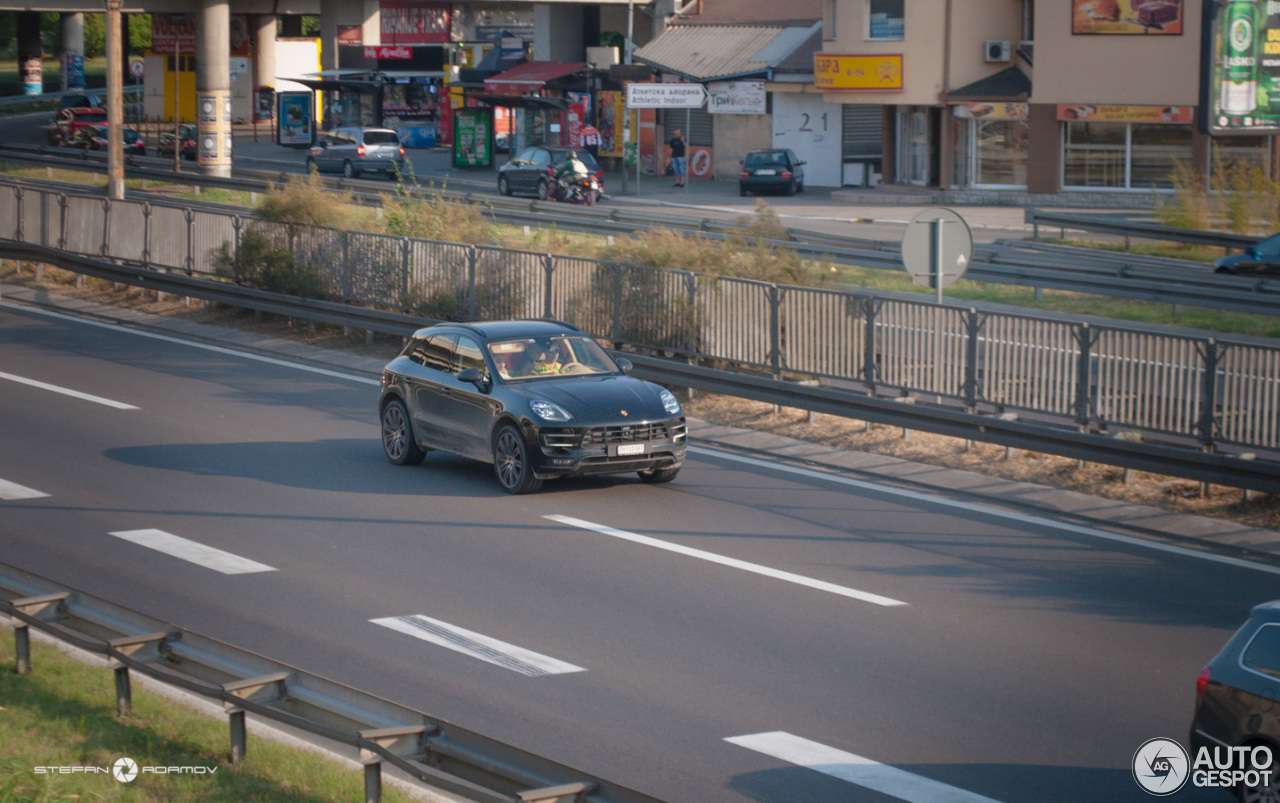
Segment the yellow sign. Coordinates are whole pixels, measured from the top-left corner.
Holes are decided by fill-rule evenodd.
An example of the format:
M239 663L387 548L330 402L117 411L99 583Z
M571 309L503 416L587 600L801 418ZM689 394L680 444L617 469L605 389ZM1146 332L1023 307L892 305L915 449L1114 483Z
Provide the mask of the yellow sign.
M876 55L836 55L817 52L814 57L815 84L818 89L826 91L894 91L903 89L902 54Z

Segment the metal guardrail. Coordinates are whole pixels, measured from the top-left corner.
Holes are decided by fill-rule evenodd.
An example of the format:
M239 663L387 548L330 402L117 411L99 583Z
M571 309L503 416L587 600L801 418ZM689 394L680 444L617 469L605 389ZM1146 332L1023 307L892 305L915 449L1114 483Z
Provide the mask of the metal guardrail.
M1133 358L1093 357L1115 351L1141 332L1079 330L1064 322L1031 322L1046 328L1055 340L1044 340L1032 349L1057 350L1070 369L1065 377L1017 376L1028 372L1017 344L1006 340L1011 330L988 319L965 318L974 311L940 308L952 320L944 328L924 329L938 322L900 317L877 323L873 314L868 331L909 341L912 360L892 370L903 380L923 369L926 381L936 373L930 366L940 334L944 334L943 362L957 366L949 375L973 392L985 383L1017 400L1018 394L1053 395L1056 404L1012 415L979 399L916 393L915 404L901 404L907 396L877 397L879 365L860 378L827 381L825 385L799 384L756 374L721 370L627 351L638 375L656 381L886 424L1269 493L1280 492L1280 451L1219 453L1196 434L1203 426L1218 427L1199 404L1164 405L1153 388L1131 393L1115 389L1129 371L1150 372L1177 355L1173 348L1156 343L1157 361L1154 365L1138 353ZM280 295L193 277L155 272L38 246L0 243L0 253L6 257L43 262L104 279L301 318L401 335L433 321L417 317ZM1242 422L1261 416L1273 430L1280 424L1269 406L1258 412L1248 381L1241 387L1241 355L1232 350L1246 346L1183 340L1190 351L1208 365L1155 371L1157 385L1184 384L1241 402ZM1154 415L1172 426L1181 421L1193 434L1154 442L1128 439L1129 427L1108 432L1076 417L1078 410L1095 410L1100 404L1109 413ZM1007 376L1005 388L969 369L978 340L960 335L987 327L992 374ZM859 337L853 336L845 351L866 347ZM1016 371L1002 374L997 365L1010 361ZM1090 395L1087 389L1098 386L1111 389Z
M1145 239L1178 242L1219 247L1229 250L1241 250L1256 243L1259 238L1231 233L1176 228L1159 224L1134 221L1123 221L1094 214L1046 211L1028 207L1024 215L1024 221L1033 225L1034 236L1038 238L1040 225L1055 227L1079 229Z
M14 629L17 672L32 672L28 628L35 628L75 647L107 657L116 679L117 713L123 717L131 712L130 672L138 672L208 699L221 701L228 713L231 763L239 763L247 751L246 712L359 750L365 776L366 801L374 803L380 799L382 763L386 763L434 787L482 803L588 802L593 803L661 803L655 798L552 761L443 720L291 666L147 616L0 563L0 610L8 614Z

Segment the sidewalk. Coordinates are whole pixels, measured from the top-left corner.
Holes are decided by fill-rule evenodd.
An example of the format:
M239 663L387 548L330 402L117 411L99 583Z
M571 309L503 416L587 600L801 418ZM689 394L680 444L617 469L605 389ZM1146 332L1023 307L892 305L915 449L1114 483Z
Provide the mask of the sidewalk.
M862 481L958 500L1024 515L1066 520L1070 525L1095 528L1126 537L1154 538L1170 544L1208 549L1226 556L1280 560L1280 532L1246 526L1226 520L1190 515L1090 496L1085 494L903 460L887 456L837 450L825 445L690 419L691 444L789 463ZM7 306L25 306L59 311L131 327L326 367L372 378L379 376L386 359L331 350L264 335L128 310L7 284L0 289L0 303Z

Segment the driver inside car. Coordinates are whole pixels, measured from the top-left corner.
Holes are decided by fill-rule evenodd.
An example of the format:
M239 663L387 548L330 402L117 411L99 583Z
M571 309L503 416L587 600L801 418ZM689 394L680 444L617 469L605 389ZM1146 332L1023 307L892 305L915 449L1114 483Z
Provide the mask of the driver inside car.
M534 375L557 374L561 372L562 365L560 361L558 349L551 347L535 347L533 354L534 363L529 373Z

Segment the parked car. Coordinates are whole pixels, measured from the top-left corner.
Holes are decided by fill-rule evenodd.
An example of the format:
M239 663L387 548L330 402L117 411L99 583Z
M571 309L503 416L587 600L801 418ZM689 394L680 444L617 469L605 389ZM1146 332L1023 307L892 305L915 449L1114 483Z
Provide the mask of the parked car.
M104 109L88 107L68 107L58 111L56 122L47 128L47 140L50 145L59 145L70 144L77 131L88 125L103 126L107 125L107 113Z
M497 184L499 192L504 195L516 193L532 194L545 201L553 193L555 173L567 158L570 151L575 150L579 158L596 177L600 194L604 194L603 170L588 150L563 147L536 146L524 149L517 156L501 166L498 171Z
M1221 257L1213 262L1215 273L1244 275L1271 274L1280 275L1280 234L1274 234L1245 249L1244 252Z
M339 172L350 179L365 173L380 172L392 179L404 168L404 151L396 131L382 128L337 128L323 133L316 145L310 149L306 162L308 171Z
M1280 694L1280 600L1254 606L1246 622L1231 638L1222 650L1200 671L1196 684L1196 702L1190 737L1193 759L1201 747L1231 748L1261 745L1271 749L1273 761L1269 787L1236 789L1241 801L1270 801L1280 799Z
M58 107L54 114L53 123L57 123L58 115L62 110L69 108L92 108L105 109L102 99L97 95L86 93L70 93L60 96Z
M160 133L159 140L156 150L157 156L173 158L175 142L180 143L181 158L195 160L197 156L197 141L198 133L197 126L188 124L178 125L176 135L172 129Z
M546 478L636 472L647 483L667 483L675 478L685 458L687 427L679 402L666 388L628 376L631 365L625 358L614 359L597 341L572 325L542 319L461 324L439 324L417 331L399 356L384 368L379 406L383 447L388 460L398 465L420 464L429 450L438 449L493 464L500 486L511 494L537 491Z
M739 180L740 195L743 196L764 191L782 193L789 196L804 190L804 161L800 160L790 149L773 149L748 152L743 160Z
M108 127L104 125L82 126L73 136L68 146L81 148L87 150L106 150L108 146ZM145 155L146 151L145 141L135 130L126 128L122 130L123 146L124 155Z

